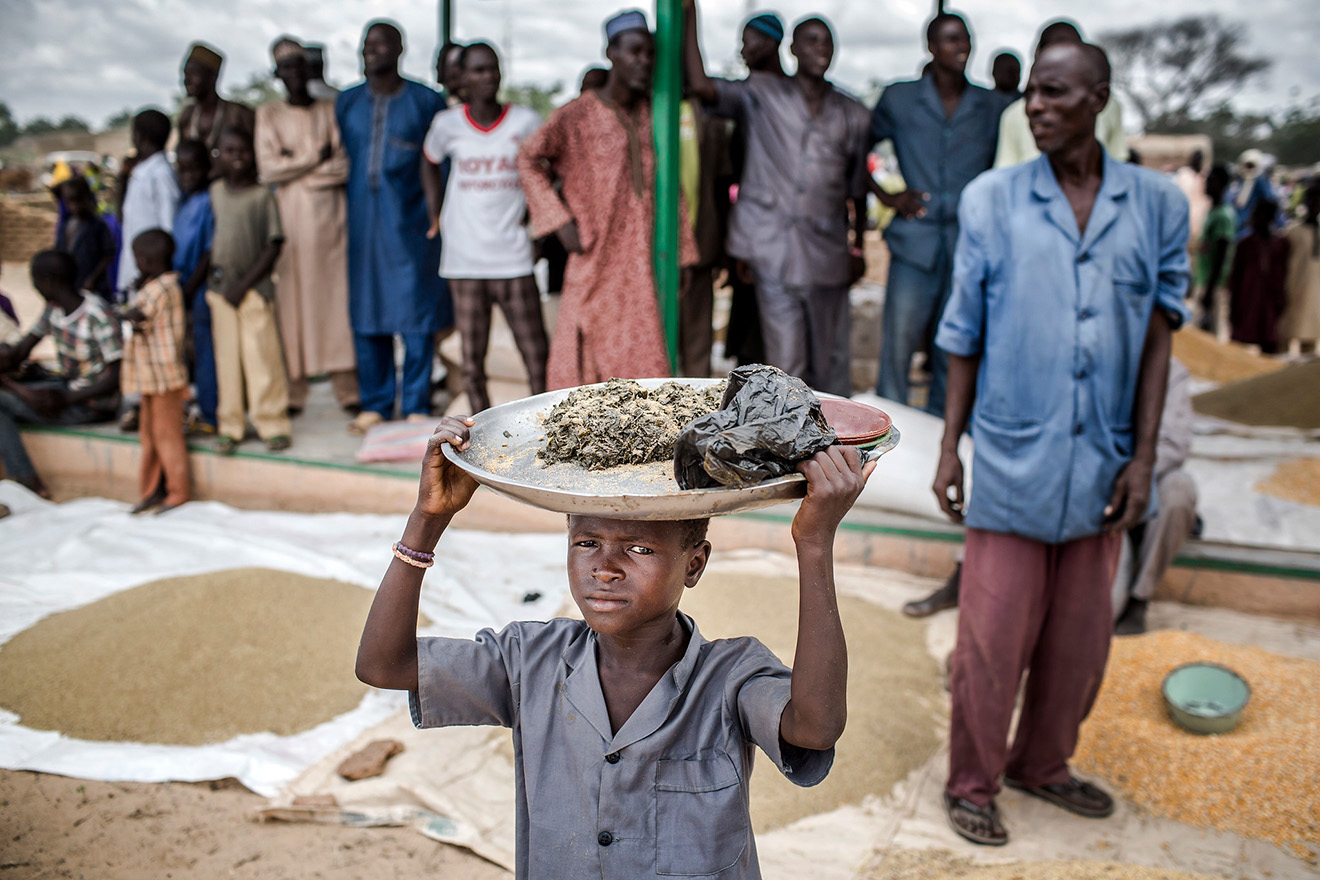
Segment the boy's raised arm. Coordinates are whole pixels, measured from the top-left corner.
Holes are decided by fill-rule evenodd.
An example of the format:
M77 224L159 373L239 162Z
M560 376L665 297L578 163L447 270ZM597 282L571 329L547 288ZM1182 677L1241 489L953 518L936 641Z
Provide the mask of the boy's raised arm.
M862 464L859 451L850 447L834 446L798 466L808 481L808 492L791 526L797 551L800 588L798 634L792 672L790 700L781 716L780 735L785 742L806 749L823 750L833 746L843 731L846 721L847 651L835 593L833 558L834 537L841 520L859 495L876 463Z
M396 557L389 566L371 606L357 653L356 675L362 682L379 688L414 691L418 688L416 627L421 585L425 569L407 563ZM444 458L441 447L444 442L462 449L467 448L470 419L450 417L443 420L430 439L423 463L417 504L410 516L399 543L408 550L431 553L455 514L468 503L478 486L467 474Z

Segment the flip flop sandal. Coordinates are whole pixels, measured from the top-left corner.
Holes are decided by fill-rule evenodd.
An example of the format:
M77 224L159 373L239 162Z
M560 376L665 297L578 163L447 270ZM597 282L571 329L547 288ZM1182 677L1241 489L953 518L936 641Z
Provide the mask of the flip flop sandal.
M239 443L238 439L223 435L217 437L214 448L215 452L221 455L229 455L234 453Z
M1004 782L1006 786L1032 796L1040 798L1077 815L1088 818L1106 818L1114 812L1114 803L1112 797L1102 790L1090 783L1070 777L1069 783L1040 786L1029 786L1005 776Z
M283 451L289 449L292 444L291 437L287 435L277 435L270 438L265 441L268 450L273 451Z
M951 797L946 791L943 795L947 819L953 831L965 839L977 844L991 846L1002 846L1008 842L1008 834L1001 823L997 807L993 802L985 806L978 806L965 799ZM974 817L973 822L960 822L958 817L968 815ZM983 823L991 829L987 832L978 830L976 824Z

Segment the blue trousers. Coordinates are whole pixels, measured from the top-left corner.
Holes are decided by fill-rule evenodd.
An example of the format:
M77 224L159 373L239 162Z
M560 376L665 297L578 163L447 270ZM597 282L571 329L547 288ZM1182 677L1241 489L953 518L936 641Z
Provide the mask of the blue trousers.
M213 427L217 426L218 390L212 331L211 311L206 299L206 286L202 285L196 293L192 307L194 354L195 358L194 379L196 398L202 421Z
M941 248L933 267L927 271L894 256L891 260L882 319L883 337L876 394L906 405L908 401L908 377L912 356L932 339L951 291L952 251ZM932 345L931 382L926 411L943 417L948 360L947 354Z
M66 407L53 417L38 413L16 394L6 389L0 391L0 459L7 477L30 486L37 477L37 472L26 451L20 435L20 425L65 426L90 424L109 420L114 417L114 405L97 409L82 403ZM65 383L57 380L42 380L23 384L32 389L66 389Z
M434 333L400 334L404 347L401 383L397 375L394 351L394 337L390 335L363 335L354 333L354 339L362 410L376 412L388 421L394 417L396 396L400 398L401 415L430 414L431 374L434 346Z

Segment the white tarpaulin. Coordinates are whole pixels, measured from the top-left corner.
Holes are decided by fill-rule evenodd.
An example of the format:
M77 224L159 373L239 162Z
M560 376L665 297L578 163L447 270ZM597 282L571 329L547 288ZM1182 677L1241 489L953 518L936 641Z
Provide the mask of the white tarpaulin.
M1310 432L1276 428L1253 428L1199 416L1195 418L1191 454L1184 466L1198 487L1198 509L1204 524L1203 540L1295 550L1320 551L1320 507L1282 499L1256 489L1283 461L1320 456L1320 441ZM900 445L883 459L883 466L865 489L857 505L912 515L947 524L931 489L938 461L944 421L929 414L864 392L852 398L887 411L902 434ZM959 447L966 474L965 490L973 502L972 441L965 435Z
M45 502L12 481L0 482L0 500L14 511L0 526L0 646L45 616L83 606L117 592L160 579L236 568L261 567L344 581L374 590L391 559L390 546L402 532L406 516L307 514L243 511L213 502L192 503L165 516L130 517L127 504L101 499L81 499L58 505ZM45 772L89 779L144 782L189 781L234 777L259 794L270 797L314 763L406 706L405 694L370 691L356 709L294 736L255 733L200 747L85 741L24 727L13 713L0 709L0 767ZM498 628L515 619L549 619L566 600L565 536L451 532L442 542L424 584L420 610L434 623L425 634L469 636L486 626Z

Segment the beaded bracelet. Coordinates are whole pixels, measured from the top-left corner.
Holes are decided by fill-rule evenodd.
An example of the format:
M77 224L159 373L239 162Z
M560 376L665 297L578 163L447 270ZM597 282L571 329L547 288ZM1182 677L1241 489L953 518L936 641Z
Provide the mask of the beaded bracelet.
M392 547L393 555L398 559L413 567L425 569L434 566L434 554L415 550L396 542Z

